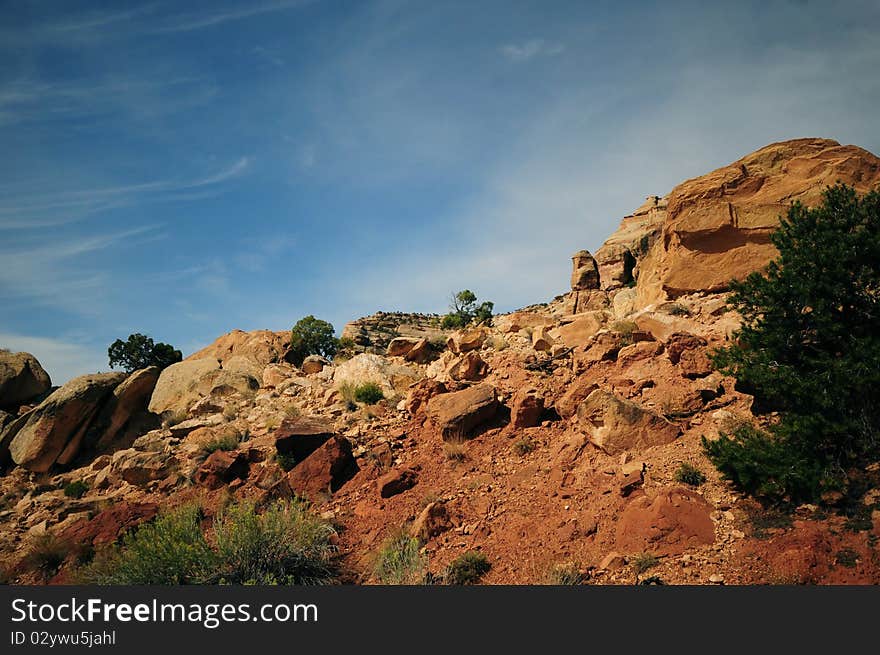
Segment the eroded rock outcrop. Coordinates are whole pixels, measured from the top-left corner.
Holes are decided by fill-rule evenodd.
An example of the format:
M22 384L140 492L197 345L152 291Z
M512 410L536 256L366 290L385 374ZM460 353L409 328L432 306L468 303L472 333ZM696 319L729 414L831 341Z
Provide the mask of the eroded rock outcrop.
M126 377L126 373L104 373L77 377L60 387L28 415L28 419L9 442L9 449L14 462L32 471L43 472L48 471L56 461L63 464L69 463L78 452L87 428L99 410L103 402Z
M602 289L610 290L633 284L637 285L639 307L694 292L711 292L725 289L732 279L741 279L750 273L761 269L775 257L777 251L768 238L792 202L799 201L809 206L819 204L824 188L839 181L853 186L862 194L880 185L880 159L866 150L827 139L807 138L771 144L729 165L677 185L665 198L652 197L632 215L625 218L618 229L596 253Z
M37 359L29 353L0 350L0 408L15 409L20 405L37 397L49 390L51 386L50 378Z

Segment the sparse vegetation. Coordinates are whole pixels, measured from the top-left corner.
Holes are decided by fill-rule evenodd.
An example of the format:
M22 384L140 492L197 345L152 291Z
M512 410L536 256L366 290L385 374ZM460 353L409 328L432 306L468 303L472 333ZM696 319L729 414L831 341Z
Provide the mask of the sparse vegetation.
M616 321L610 326L612 331L621 335L625 343L632 343L633 333L638 330L638 325L632 321L627 321Z
M444 455L447 460L458 463L465 461L467 458L467 453L466 448L463 442L445 442L443 448Z
M283 470L287 472L291 470L297 463L295 457L291 454L278 452L275 457L276 461Z
M776 508L772 507L765 507L756 505L747 510L746 516L751 526L751 535L757 539L764 539L769 538L774 530L784 530L790 528L793 523L792 517L787 513Z
M487 301L477 305L477 297L471 290L463 290L452 295L450 306L450 312L443 317L441 324L441 329L460 329L472 323L487 323L491 322L494 307L494 303Z
M650 569L658 565L660 561L656 555L647 552L633 556L629 562L633 570L637 575L641 575Z
M171 411L164 414L163 426L167 428L175 426L185 421L189 418L188 412L185 410L178 410L174 411Z
M302 412L300 408L297 405L291 404L286 406L284 410L285 417L289 419L295 419L301 416Z
M366 382L358 385L354 390L354 399L357 401L368 405L372 405L378 402L384 398L384 394L380 386L374 382Z
M126 371L131 372L151 366L156 366L163 369L182 360L182 352L165 343L155 343L151 337L138 333L130 334L126 342L118 338L108 349L109 364L111 368L120 367Z
M706 476L699 468L687 462L682 462L674 474L675 481L695 487L701 486L706 480Z
M72 552L72 548L70 544L52 533L45 532L29 538L24 562L29 569L39 572L45 576L53 575Z
M666 313L675 316L691 316L691 311L686 307L678 303L672 303L666 307Z
M453 560L446 569L444 577L447 584L452 585L468 585L477 584L485 574L490 570L491 566L486 555L479 551L467 551Z
M864 472L864 464L880 459L880 415L876 410L880 397L880 194L876 190L860 198L853 188L840 184L826 189L820 206L809 209L795 201L771 238L780 255L764 272L751 274L743 282L733 282L730 303L743 317L743 325L731 345L714 354L714 362L721 371L736 377L743 390L755 396L755 403L761 412L777 411L779 419L763 430L743 428L712 442L703 440L706 453L723 475L744 491L779 502L818 501L827 491L842 491Z
M76 480L68 483L64 486L64 492L65 496L78 499L82 497L89 489L88 483L82 480Z
M835 562L838 564L847 568L852 568L856 567L859 559L858 553L854 550L850 548L845 548L838 551L835 556Z
M545 584L560 586L565 586L580 585L586 583L587 577L582 571L580 566L573 562L565 562L556 564L549 569L545 577Z
M205 453L210 454L216 451L231 451L237 449L241 441L241 435L235 432L228 431L204 444L202 448Z
M392 585L420 585L426 582L428 574L428 566L427 557L421 554L421 544L417 538L409 536L405 530L401 529L396 531L384 541L378 553L374 567L374 575L381 584Z
M521 437L514 442L513 447L514 452L519 456L523 456L535 450L536 446L534 440L528 437Z
M310 315L299 320L293 327L291 331L291 337L290 350L292 354L293 362L296 366L301 366L304 359L310 355L319 355L332 360L339 348L339 341L335 336L335 332L332 324Z
M207 539L199 526L203 517L198 506L188 505L169 512L127 534L120 545L110 547L98 554L94 561L79 572L79 579L88 584L318 584L331 582L336 578L331 556L335 551L332 541L333 527L316 517L304 502L295 499L290 501L279 501L258 515L252 503L230 504L219 513L213 524L213 539Z

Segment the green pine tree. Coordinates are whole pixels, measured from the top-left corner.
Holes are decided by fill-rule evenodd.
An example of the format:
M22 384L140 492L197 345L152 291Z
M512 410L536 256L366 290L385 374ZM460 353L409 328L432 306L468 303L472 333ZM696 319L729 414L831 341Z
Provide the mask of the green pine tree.
M778 418L765 430L742 428L713 442L703 441L708 456L724 475L749 493L790 501L816 500L825 490L843 489L858 476L861 465L880 458L880 229L880 192L874 191L860 198L853 188L840 184L826 189L821 205L810 209L795 201L771 239L780 254L763 273L753 273L741 282L733 282L730 303L743 316L743 324L732 345L714 354L717 368L736 377L743 390L755 395L755 405L761 412L778 411Z

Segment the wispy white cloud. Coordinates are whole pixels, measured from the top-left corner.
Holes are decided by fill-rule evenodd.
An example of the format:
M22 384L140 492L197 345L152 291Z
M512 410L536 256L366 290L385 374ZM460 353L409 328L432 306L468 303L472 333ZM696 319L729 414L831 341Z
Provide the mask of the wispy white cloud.
M551 57L559 55L566 49L562 43L551 43L539 38L533 38L520 43L512 43L504 45L499 49L502 55L510 61L518 63L528 61L537 57Z
M214 173L198 178L187 180L157 180L142 183L77 190L55 193L34 192L10 196L4 201L0 199L0 230L16 230L58 226L78 221L97 213L149 201L155 202L213 197L222 193L222 189L203 190L188 197L185 191L207 187L216 187L245 174L251 165L253 159L245 155L228 166Z
M85 373L109 370L106 351L81 343L60 338L26 336L12 333L0 332L0 347L15 351L29 352L34 355L50 376L53 384L60 386L72 378Z
M154 29L154 33L172 33L196 31L229 22L249 18L254 16L277 12L299 7L310 4L312 0L282 0L282 1L259 4L251 4L245 8L235 9L231 8L213 12L194 13L179 16L169 20L167 25Z
M143 245L166 238L159 225L147 225L110 233L51 239L42 238L35 246L10 245L0 250L0 300L22 298L39 305L44 305L81 315L100 315L105 297L105 291L112 277L110 273L94 266L94 259L97 254L112 247Z

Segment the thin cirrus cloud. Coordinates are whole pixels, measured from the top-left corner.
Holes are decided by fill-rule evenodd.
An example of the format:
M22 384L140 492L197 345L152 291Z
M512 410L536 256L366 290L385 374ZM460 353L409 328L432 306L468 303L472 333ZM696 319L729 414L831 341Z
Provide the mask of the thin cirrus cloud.
M239 9L230 9L213 13L205 13L181 15L169 21L166 25L153 29L152 32L157 34L195 31L238 20L300 7L310 4L314 0L287 0L276 2L254 5Z
M504 45L500 49L501 54L510 61L516 63L528 61L538 57L551 57L559 55L566 49L562 43L551 43L539 38L535 38L519 43L513 43Z
M32 196L14 197L5 203L0 202L0 230L13 230L60 226L81 220L93 214L149 201L160 202L164 200L185 200L183 192L190 190L200 190L196 198L213 197L224 191L220 187L206 191L205 187L218 187L224 183L243 175L251 165L252 157L243 156L224 169L203 177L186 181L164 180L110 187L71 191L54 194L38 193L40 200L34 201Z

